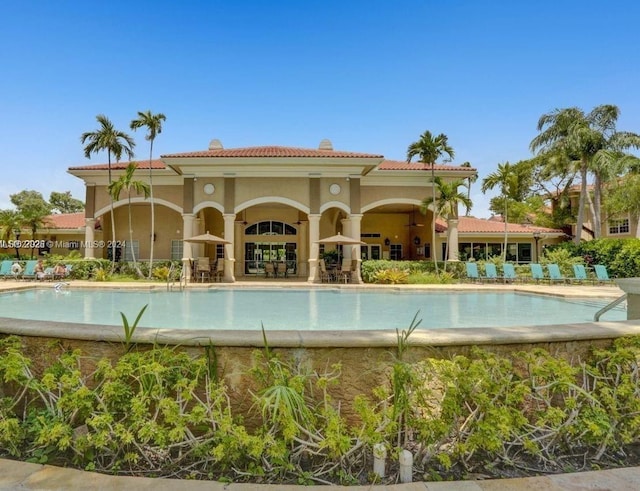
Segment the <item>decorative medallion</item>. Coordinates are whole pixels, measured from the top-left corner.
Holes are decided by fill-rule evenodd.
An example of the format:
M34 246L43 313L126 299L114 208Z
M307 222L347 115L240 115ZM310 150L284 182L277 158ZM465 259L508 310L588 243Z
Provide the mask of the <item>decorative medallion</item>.
M332 195L338 195L341 191L341 187L339 184L335 183L334 183L330 185L329 190Z
M208 195L212 195L214 193L215 189L214 185L210 183L208 183L204 185L204 193Z

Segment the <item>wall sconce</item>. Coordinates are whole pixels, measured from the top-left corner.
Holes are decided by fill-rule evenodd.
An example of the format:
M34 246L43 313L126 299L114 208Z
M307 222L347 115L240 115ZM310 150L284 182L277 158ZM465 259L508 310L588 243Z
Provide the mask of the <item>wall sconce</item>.
M389 238L385 238L384 243L385 246L389 246L390 244L390 240Z
M421 242L421 239L417 236L416 236L413 241L416 246L419 246Z
M157 237L157 234L155 233L152 235L152 239L154 243L155 242Z

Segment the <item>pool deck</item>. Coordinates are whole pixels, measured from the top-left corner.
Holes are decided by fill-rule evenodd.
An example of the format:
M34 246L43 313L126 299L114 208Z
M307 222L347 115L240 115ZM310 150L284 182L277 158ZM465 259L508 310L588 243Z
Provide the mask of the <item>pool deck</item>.
M511 490L515 491L534 490L538 491L573 490L640 490L640 467L573 473L514 479L446 482L418 482L407 484L364 486L307 486L285 485L231 484L206 481L189 481L187 487L184 480L160 479L111 476L43 465L0 459L0 490L81 490L88 489L111 490L129 489L163 491L183 490L234 491L338 491L368 491L476 491ZM215 283L204 284L196 283L187 285L188 289L215 288L308 288L341 288L371 290L397 290L484 291L490 290L540 294L571 298L585 298L616 299L624 293L616 286L523 284L382 285L339 285L333 284L311 285L305 281L285 280L261 281L257 280L239 281L233 284ZM116 282L100 283L85 281L71 280L68 288L166 289L166 284L155 282ZM8 280L0 283L0 291L33 288L53 288L52 282L41 283Z

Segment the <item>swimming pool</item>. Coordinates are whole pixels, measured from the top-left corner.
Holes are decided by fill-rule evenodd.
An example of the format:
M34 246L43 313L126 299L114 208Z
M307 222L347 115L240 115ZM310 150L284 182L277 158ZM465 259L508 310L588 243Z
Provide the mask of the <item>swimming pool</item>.
M259 290L223 289L174 292L158 291L90 290L56 290L52 288L0 294L0 316L12 318L121 326L121 311L132 324L143 305L149 305L138 327L160 328L250 330L259 330L262 324L267 330L374 330L407 328L417 311L421 329L526 326L592 322L594 313L610 301L587 299L568 299L510 292L422 292L394 291L376 292L352 290L298 289ZM608 312L601 320L612 321L627 319L624 308L617 308Z

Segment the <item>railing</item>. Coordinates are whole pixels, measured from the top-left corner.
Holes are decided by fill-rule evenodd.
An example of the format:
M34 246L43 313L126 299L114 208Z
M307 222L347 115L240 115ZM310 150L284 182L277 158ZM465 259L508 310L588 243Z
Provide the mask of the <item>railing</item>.
M594 314L594 322L599 322L601 316L628 298L626 293L620 297L614 300L604 307Z
M175 265L171 264L167 278L167 291L172 291L175 287L176 279L174 275L175 269ZM183 267L180 275L177 279L178 283L178 287L181 292L185 287L186 289L187 281L186 274Z

